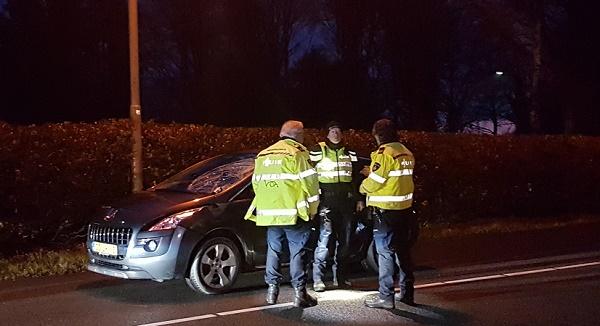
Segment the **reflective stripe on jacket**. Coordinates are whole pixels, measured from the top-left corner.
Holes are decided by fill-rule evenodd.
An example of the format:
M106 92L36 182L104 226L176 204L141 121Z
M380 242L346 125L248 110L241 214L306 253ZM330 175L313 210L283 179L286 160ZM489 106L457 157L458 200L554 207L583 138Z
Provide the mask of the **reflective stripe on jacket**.
M252 220L259 226L284 225L295 225L298 217L308 222L310 215L316 214L319 201L319 189L316 171L310 164L307 150L303 145L292 139L285 138L259 153L256 159L252 182L255 196L246 214L244 219Z
M312 162L316 163L316 168L318 175L318 181L321 183L348 183L352 182L352 178L353 162L357 162L357 156L355 152L347 150L343 147L336 149L331 148L324 142L319 142L320 151L310 151L310 158Z
M371 153L370 175L361 183L360 192L367 195L367 206L380 207L378 208L393 210L400 210L408 208L412 206L414 186L413 179L413 172L415 164L414 156L405 146L398 142L392 142L380 146L377 151Z

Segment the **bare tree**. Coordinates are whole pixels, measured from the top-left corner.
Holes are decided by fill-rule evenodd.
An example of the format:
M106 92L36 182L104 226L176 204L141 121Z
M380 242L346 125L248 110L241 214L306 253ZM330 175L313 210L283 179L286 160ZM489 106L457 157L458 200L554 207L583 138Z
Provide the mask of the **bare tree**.
M516 116L517 130L522 133L539 133L543 131L542 118L543 114L540 100L542 92L541 88L554 72L557 66L550 64L550 54L547 50L549 34L549 24L557 13L552 7L563 6L560 0L528 0L524 1L510 0L487 0L479 2L478 6L483 20L483 25L489 36L497 45L503 56L500 60L504 61L504 69L515 81L515 95L512 105Z

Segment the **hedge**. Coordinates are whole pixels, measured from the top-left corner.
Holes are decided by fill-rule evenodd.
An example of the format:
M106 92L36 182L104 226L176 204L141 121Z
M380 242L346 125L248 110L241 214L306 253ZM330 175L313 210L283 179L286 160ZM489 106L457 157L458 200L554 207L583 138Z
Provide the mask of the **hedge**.
M505 136L467 135L415 132L400 132L399 137L416 156L416 198L422 223L451 222L500 217L541 217L577 213L595 214L600 212L600 170L600 138L578 136ZM85 236L86 223L97 208L129 194L130 190L130 129L127 120L110 120L91 123L67 123L24 126L15 126L0 122L0 241L0 256L26 251L39 247L50 247L80 240ZM249 149L262 149L277 140L277 128L222 128L209 125L179 124L162 124L148 122L143 125L144 149L144 183L149 186L200 160L219 154ZM370 134L362 131L348 130L344 135L347 144L366 157L376 146ZM305 142L310 145L324 138L324 130L307 129Z

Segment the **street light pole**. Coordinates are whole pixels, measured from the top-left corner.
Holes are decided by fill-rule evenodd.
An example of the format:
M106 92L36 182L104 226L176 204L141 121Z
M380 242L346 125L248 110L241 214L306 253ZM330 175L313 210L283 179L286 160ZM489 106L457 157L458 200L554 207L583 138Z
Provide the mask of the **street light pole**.
M139 77L139 53L138 26L138 13L137 0L128 0L129 28L130 81L130 90L131 94L130 101L130 122L132 130L132 192L140 192L143 188L142 157L142 132Z

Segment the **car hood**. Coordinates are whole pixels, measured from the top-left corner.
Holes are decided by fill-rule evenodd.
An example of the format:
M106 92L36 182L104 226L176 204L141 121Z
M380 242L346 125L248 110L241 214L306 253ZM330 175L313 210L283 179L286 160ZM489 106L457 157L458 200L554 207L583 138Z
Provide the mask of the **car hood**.
M144 191L129 196L108 206L103 206L101 210L96 215L93 221L116 226L140 227L158 218L165 217L171 214L203 205L207 202L215 200L214 196L203 197L197 198L198 195L178 192L164 191Z

